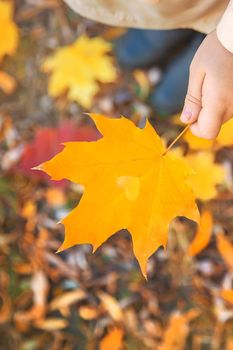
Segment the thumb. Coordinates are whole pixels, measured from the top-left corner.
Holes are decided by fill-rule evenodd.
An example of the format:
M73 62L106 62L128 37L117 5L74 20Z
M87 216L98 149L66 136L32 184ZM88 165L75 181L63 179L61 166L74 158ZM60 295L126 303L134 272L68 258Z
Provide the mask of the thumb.
M196 121L202 108L202 89L205 76L203 72L203 75L200 71L196 71L195 74L192 69L190 69L190 73L189 80L188 89L182 113L180 118L182 122L186 123L190 123L190 124Z

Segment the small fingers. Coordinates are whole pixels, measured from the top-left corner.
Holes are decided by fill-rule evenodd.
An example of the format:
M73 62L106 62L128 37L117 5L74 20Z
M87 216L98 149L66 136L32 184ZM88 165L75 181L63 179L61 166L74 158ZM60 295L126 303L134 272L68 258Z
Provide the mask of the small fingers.
M191 69L190 68L190 73L188 89L187 95L186 95L184 107L181 116L181 121L185 123L192 123L196 121L197 120L202 107L202 89L204 81L205 75L200 72L196 72L196 73Z
M192 123L196 121L200 112L202 107L201 100L195 97L189 93L187 93L185 101L184 109L183 109L181 117L181 121L185 123Z
M213 104L212 106L207 106L202 108L199 114L198 120L190 126L190 128L193 134L199 137L205 138L208 139L212 139L216 138L221 128L223 122L225 118L225 110Z

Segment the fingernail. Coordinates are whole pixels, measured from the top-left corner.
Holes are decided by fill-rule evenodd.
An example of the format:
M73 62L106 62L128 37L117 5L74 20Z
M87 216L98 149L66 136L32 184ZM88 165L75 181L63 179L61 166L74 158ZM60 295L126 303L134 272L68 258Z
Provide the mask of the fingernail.
M188 122L192 117L192 112L188 110L187 110L183 111L183 112L181 116L181 120L184 122Z

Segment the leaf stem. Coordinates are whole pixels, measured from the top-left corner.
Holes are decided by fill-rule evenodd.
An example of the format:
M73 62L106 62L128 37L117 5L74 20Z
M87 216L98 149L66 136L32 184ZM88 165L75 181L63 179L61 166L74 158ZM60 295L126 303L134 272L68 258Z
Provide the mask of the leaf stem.
M185 133L189 128L190 126L190 124L188 124L177 137L173 141L167 148L163 154L163 156L167 154L167 153L174 145Z

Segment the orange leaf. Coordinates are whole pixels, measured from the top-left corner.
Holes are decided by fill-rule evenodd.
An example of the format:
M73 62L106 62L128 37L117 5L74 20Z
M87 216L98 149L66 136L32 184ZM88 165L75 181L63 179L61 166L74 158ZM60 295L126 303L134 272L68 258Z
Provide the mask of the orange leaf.
M86 320L92 320L98 318L99 314L98 309L94 307L88 306L81 306L79 309L79 313L82 318Z
M2 71L0 71L0 87L6 94L10 94L13 93L16 87L16 83L15 79L6 73Z
M118 328L114 328L101 340L100 345L100 350L120 350L122 347L123 333L122 329Z
M75 245L89 243L93 245L94 251L114 233L124 228L129 230L132 236L134 251L144 275L146 275L146 267L148 258L161 246L166 246L168 229L171 220L178 216L185 216L195 221L199 221L199 214L192 189L186 180L192 171L186 163L169 153L165 153L165 149L159 137L148 121L143 129L137 128L131 121L123 117L114 119L95 114L90 114L103 137L95 142L66 142L64 150L52 159L42 164L39 168L49 174L55 180L65 179L84 185L85 189L84 194L79 204L62 222L65 226L66 232L65 239L58 252Z
M185 345L188 334L190 330L189 326L189 322L191 321L198 316L199 316L199 312L197 310L193 309L183 315L179 314L175 314L171 315L168 326L165 332L163 342L158 348L158 350L170 350L174 349L181 350L185 348Z
M29 219L32 217L34 217L36 215L37 209L35 203L34 203L30 200L28 200L25 204L23 208L22 209L21 214L24 218Z
M12 303L10 298L7 293L2 290L0 293L0 324L2 324L8 322L11 316L12 308Z
M225 263L230 270L233 270L233 246L229 239L224 235L225 234L220 233L217 236L217 247Z
M226 350L233 350L233 338L228 338L227 341L226 346Z
M223 290L220 292L220 296L226 301L232 304L233 304L233 290Z
M198 229L195 237L188 250L188 254L191 256L195 256L196 255L204 249L208 244L210 240L212 232L213 224L213 220L211 212L206 210L202 214L200 220L200 225Z
M65 197L63 191L59 189L48 189L47 193L46 194L46 199L49 204L53 207L57 207L61 206L65 204Z

